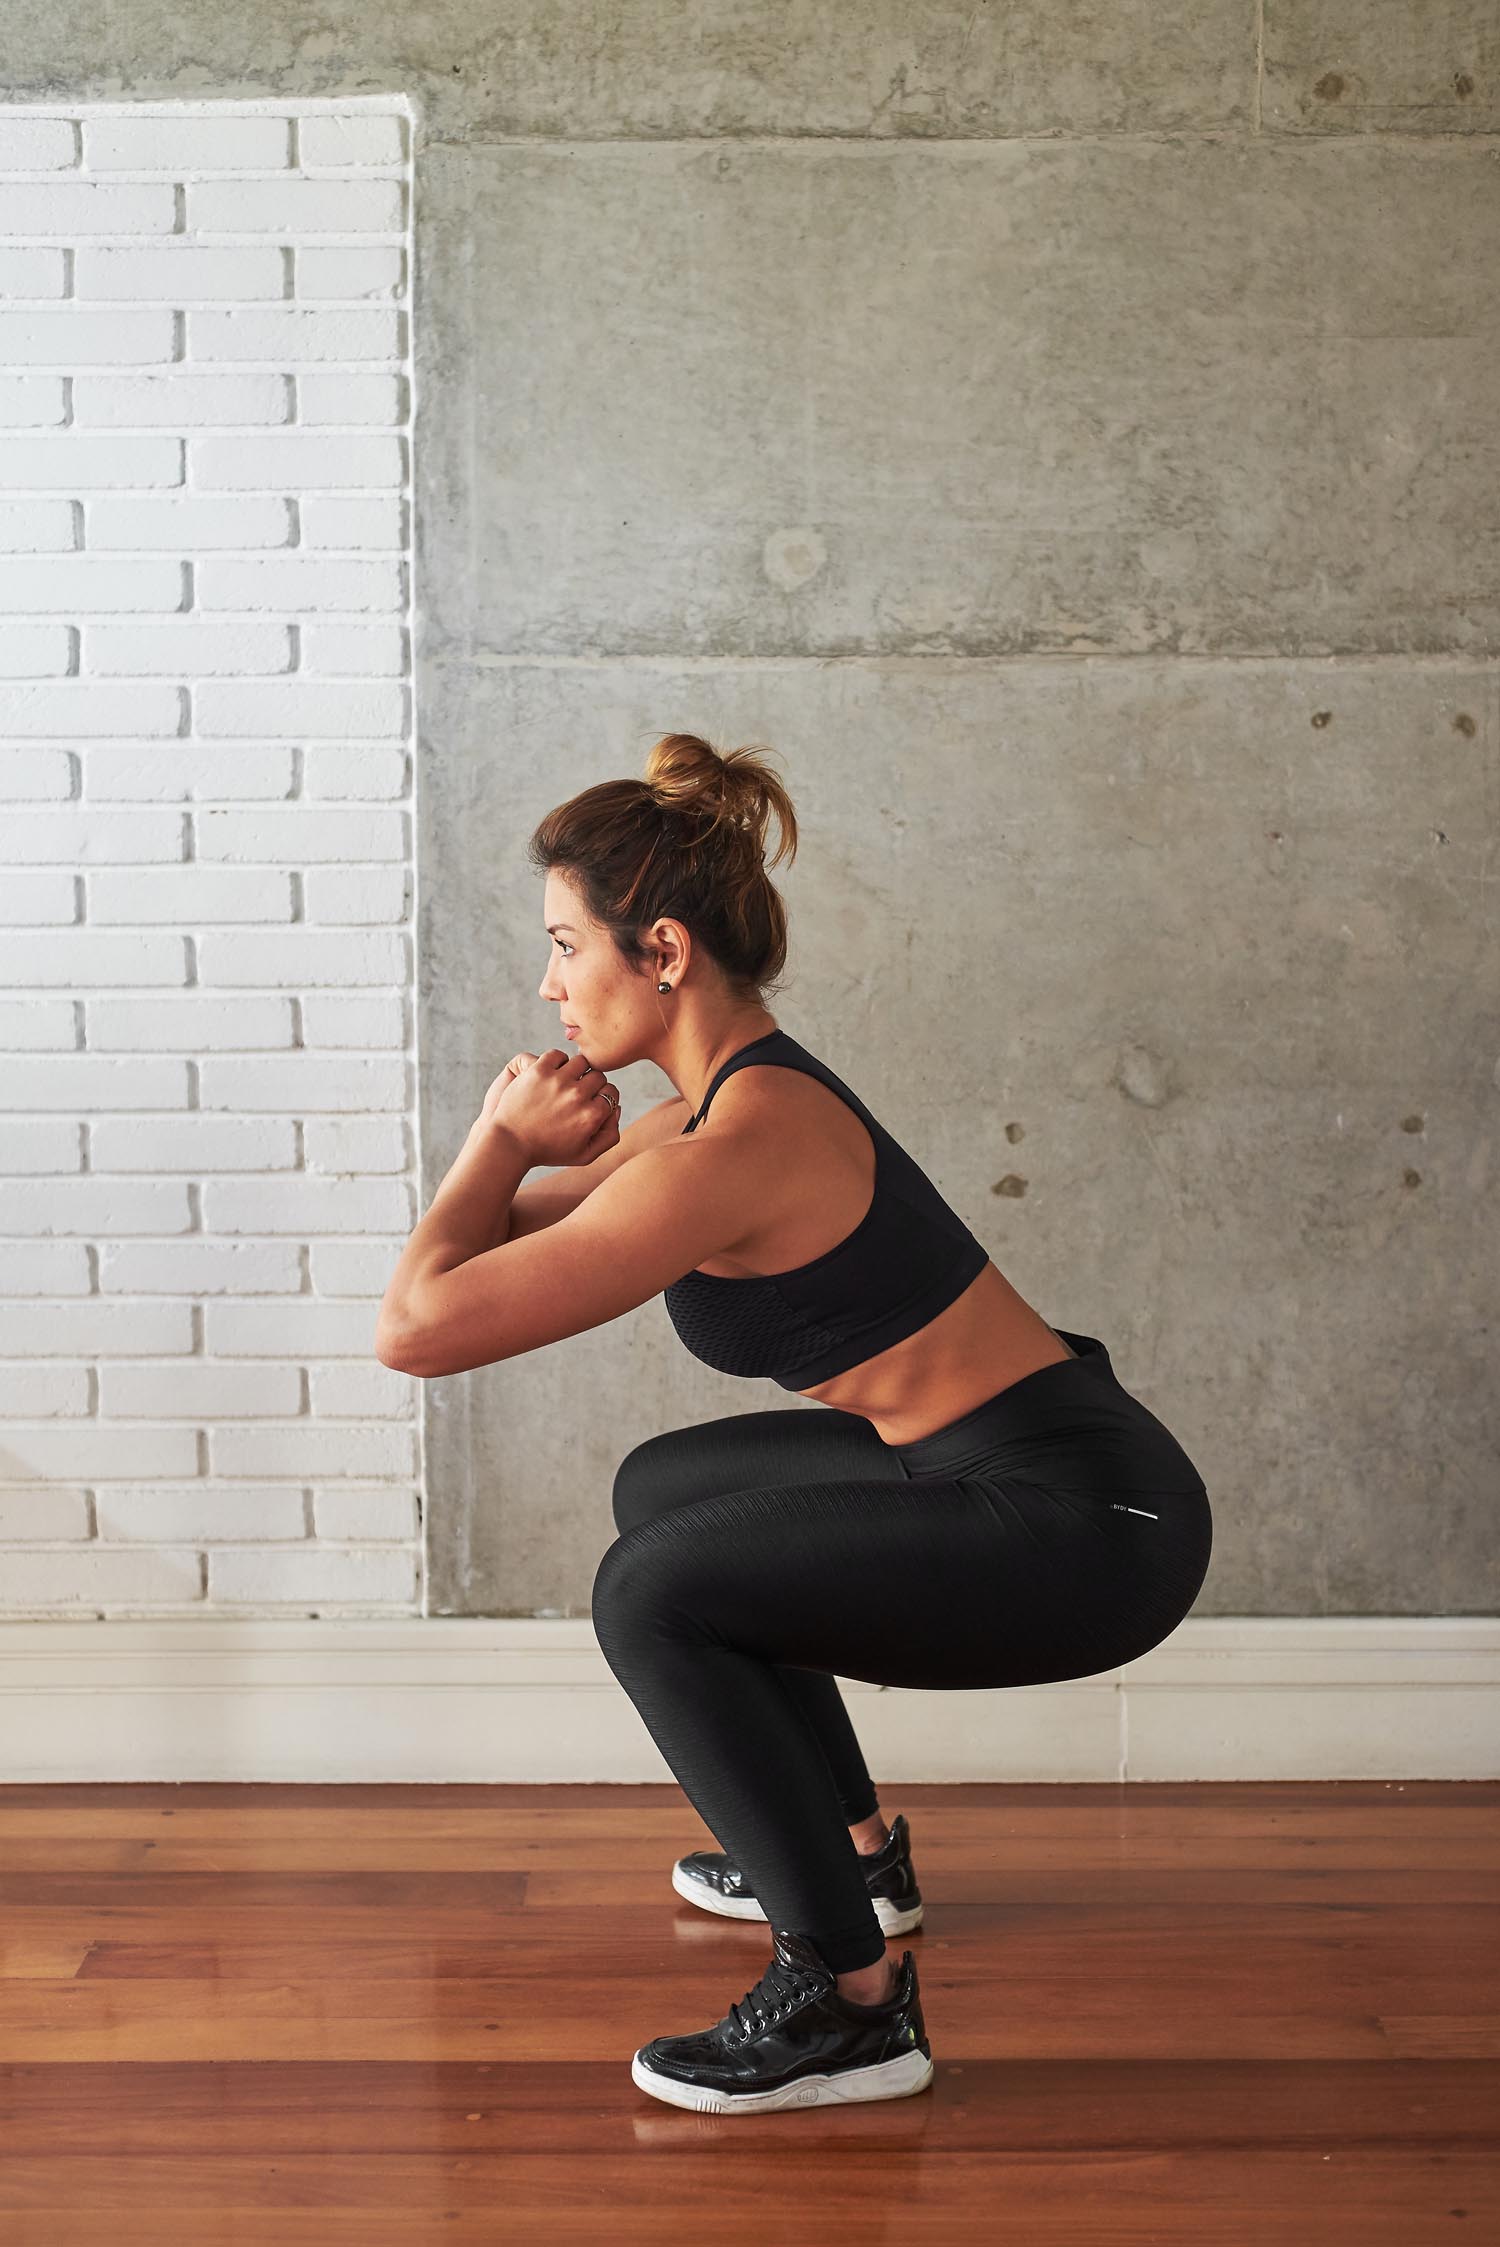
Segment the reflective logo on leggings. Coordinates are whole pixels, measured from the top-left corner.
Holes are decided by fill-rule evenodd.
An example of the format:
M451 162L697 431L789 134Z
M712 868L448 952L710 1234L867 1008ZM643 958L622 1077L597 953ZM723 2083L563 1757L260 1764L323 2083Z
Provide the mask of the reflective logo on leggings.
M1159 1514L1143 1509L1136 1508L1116 1502L1109 1502L1113 1510L1119 1510L1139 1514L1145 1518L1160 1519Z

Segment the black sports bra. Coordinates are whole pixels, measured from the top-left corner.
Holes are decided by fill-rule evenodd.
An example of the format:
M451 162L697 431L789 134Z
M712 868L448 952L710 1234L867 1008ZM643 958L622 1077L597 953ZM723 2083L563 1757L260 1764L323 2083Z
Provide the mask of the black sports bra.
M667 1310L680 1339L699 1360L732 1375L769 1378L791 1391L818 1384L861 1363L925 1326L965 1290L989 1261L987 1251L908 1154L830 1068L778 1027L736 1051L721 1065L683 1136L697 1128L721 1083L739 1067L770 1063L812 1075L838 1094L866 1126L874 1142L876 1161L873 1197L864 1218L842 1242L804 1265L770 1275L722 1276L691 1270L663 1291Z

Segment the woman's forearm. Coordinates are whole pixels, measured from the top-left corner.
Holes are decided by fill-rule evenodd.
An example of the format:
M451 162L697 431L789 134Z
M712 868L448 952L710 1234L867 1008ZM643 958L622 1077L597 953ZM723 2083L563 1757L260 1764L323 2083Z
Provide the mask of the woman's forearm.
M388 1283L377 1326L377 1344L400 1331L422 1323L423 1296L435 1280L504 1241L508 1237L510 1206L532 1163L512 1132L481 1120L474 1124L459 1154L409 1238Z

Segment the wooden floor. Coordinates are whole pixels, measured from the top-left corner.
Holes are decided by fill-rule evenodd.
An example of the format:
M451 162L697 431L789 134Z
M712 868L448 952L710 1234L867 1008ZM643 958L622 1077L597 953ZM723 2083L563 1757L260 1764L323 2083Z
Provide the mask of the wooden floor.
M927 2093L889 2104L721 2118L674 2110L635 2089L629 2056L648 2036L705 2027L749 1988L770 1958L767 1929L702 1914L669 1888L673 1857L714 1841L675 1786L14 1786L0 1789L0 2239L6 2247L163 2247L343 2247L609 2242L609 2247L911 2247L911 2242L1360 2244L1500 2239L1500 1783L881 1786L882 1810L907 1812L927 1919L906 1944L916 1953L937 2075Z

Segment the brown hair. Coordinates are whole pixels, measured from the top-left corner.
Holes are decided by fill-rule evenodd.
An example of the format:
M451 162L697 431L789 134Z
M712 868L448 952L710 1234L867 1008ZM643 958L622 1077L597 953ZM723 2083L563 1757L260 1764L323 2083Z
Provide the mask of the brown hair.
M788 952L785 904L768 877L765 847L768 818L774 810L780 832L772 865L797 853L797 823L786 788L753 747L719 753L701 736L673 733L661 736L648 753L643 780L621 779L596 784L547 813L526 846L531 864L539 871L561 870L580 892L594 921L608 930L620 955L639 970L651 955L638 932L663 916L680 920L711 955L737 997L761 993L782 973Z

